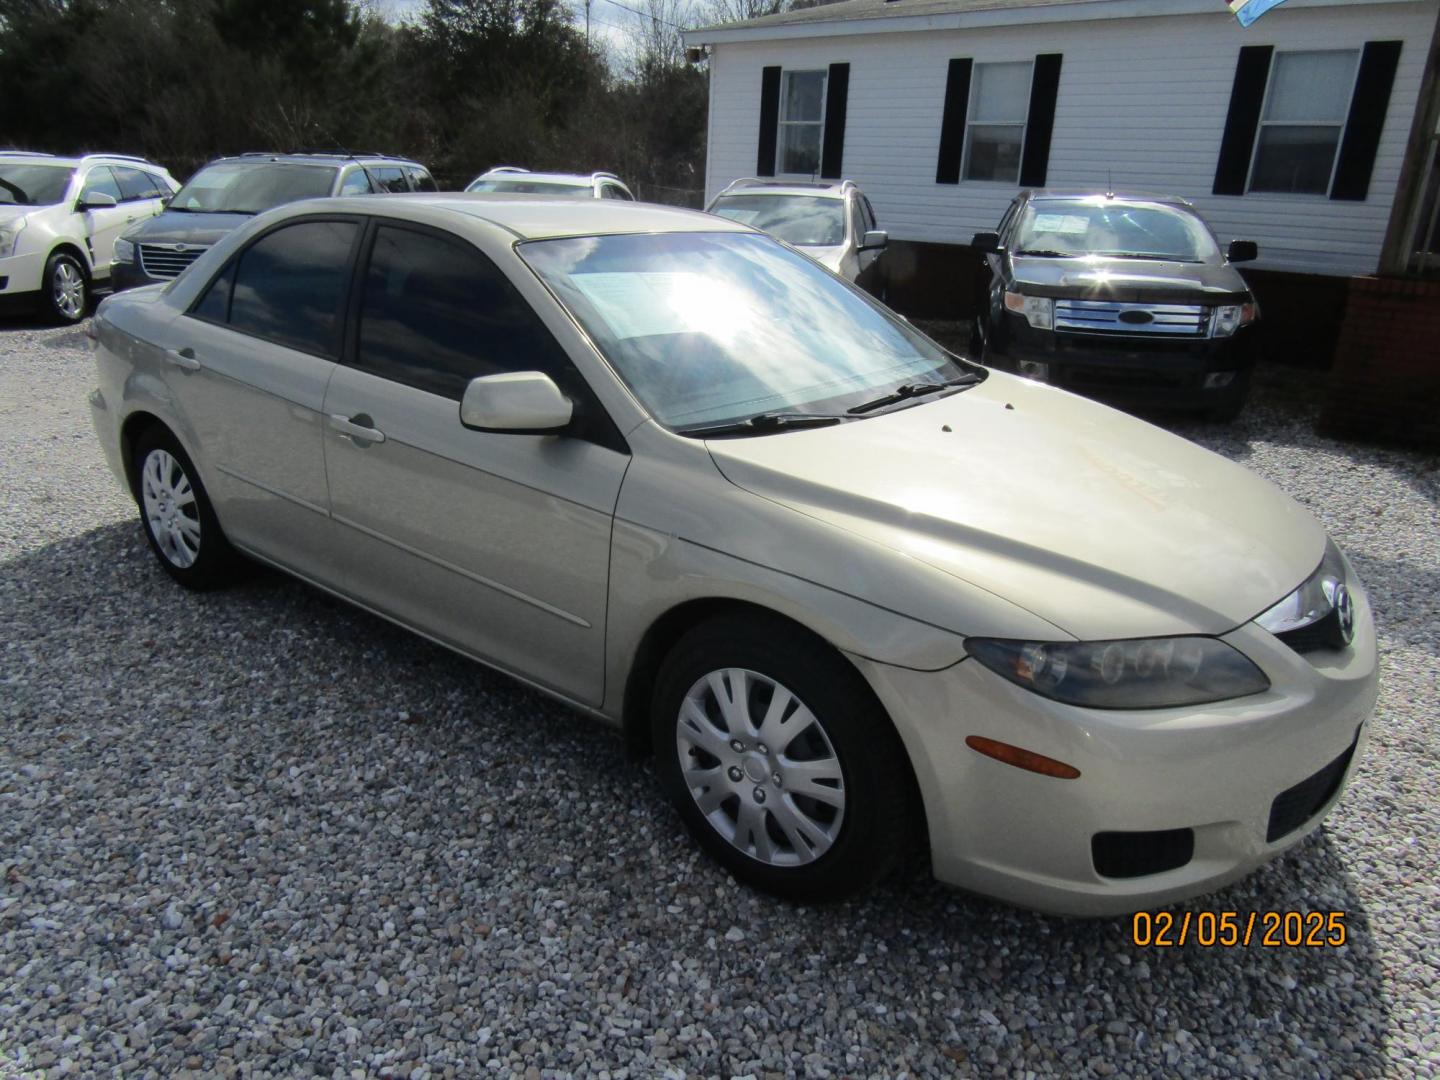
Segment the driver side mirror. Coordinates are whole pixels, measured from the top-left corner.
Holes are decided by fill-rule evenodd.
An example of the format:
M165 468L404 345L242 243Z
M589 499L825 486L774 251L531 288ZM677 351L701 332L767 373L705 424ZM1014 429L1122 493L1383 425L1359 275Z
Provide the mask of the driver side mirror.
M974 234L971 243L971 247L981 254L999 254L1003 250L998 233L992 232L982 232Z
M573 415L573 406L549 375L536 371L524 371L473 378L466 386L460 406L460 420L465 427L486 432L524 434L553 434L569 425Z
M1240 240L1234 240L1228 245L1227 256L1227 261L1234 263L1253 261L1258 258L1258 246L1254 241Z
M81 210L91 210L117 207L118 203L113 196L103 192L92 192L86 195L82 195L77 208Z
M859 249L860 251L879 250L885 249L888 244L888 232L880 230L871 230L864 233Z

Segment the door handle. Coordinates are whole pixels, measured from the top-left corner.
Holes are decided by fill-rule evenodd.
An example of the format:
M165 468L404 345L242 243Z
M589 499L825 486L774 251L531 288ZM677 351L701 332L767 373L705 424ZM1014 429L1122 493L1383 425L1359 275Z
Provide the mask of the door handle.
M187 372L199 371L202 366L201 362L197 359L192 348L187 347L177 350L167 350L164 357L168 363Z
M361 413L349 418L341 414L330 414L328 418L331 426L335 430L343 437L348 437L357 442L372 443L383 443L386 439L384 432L371 426L374 420L367 414Z

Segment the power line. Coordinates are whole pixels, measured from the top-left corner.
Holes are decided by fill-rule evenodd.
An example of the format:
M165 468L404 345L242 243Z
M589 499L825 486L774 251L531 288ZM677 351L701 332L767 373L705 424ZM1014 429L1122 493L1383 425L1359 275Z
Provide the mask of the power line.
M606 0L608 3L646 19L652 20L681 31L686 31L690 28L659 17L615 0Z

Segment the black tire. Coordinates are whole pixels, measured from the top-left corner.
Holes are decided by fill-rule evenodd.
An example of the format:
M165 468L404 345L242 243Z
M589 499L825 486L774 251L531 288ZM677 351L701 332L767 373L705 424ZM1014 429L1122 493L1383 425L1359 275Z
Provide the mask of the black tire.
M92 288L89 276L80 260L71 254L62 251L53 253L46 262L40 294L40 307L42 316L59 324L72 325L83 320L88 313L92 297Z
M161 567L177 582L191 590L206 591L231 585L242 575L244 560L227 541L193 463L170 431L156 425L139 437L132 453L132 485L144 533ZM163 477L163 487L173 488L181 498L166 498L162 489L153 483L154 476ZM151 485L151 493L158 496L158 508L147 494L147 485ZM155 474L147 479L147 468L155 468ZM175 524L174 529L166 529L167 521Z
M1206 409L1203 416L1209 421L1219 423L1230 423L1237 419L1242 412L1249 394L1251 374L1248 370L1237 375L1236 382L1231 393L1221 402Z
M912 785L900 739L863 679L829 645L782 620L737 615L720 617L692 629L679 640L661 665L652 704L652 735L659 777L679 814L700 845L740 881L787 899L807 901L834 901L869 888L893 871L907 856L912 833ZM737 822L742 812L761 814L772 851L772 861L762 861L754 833L745 833L748 850L742 850L701 810L685 778L680 745L681 711L689 694L709 673L739 668L780 684L811 711L828 745L818 753L828 769L837 762L844 807L830 823L833 833L826 850L807 840L806 861L787 866L775 863L793 857L799 844L770 810L797 820L797 802L822 818L835 810L796 791L791 783L752 778L773 768L775 777L793 766L809 764L806 745L819 746L813 724L788 730L783 746L764 748L755 730L723 734L722 744L738 733L746 737L748 753L725 760L714 758L715 791L735 789L721 778L745 765L737 780L759 806L747 808L745 794L733 793L712 812ZM751 689L752 709L761 716L775 696L762 685ZM709 769L712 756L692 746L684 752L686 764Z

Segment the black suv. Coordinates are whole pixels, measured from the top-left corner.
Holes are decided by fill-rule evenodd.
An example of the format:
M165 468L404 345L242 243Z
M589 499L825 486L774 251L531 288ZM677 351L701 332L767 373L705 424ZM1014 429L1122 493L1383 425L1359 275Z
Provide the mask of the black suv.
M377 154L282 154L248 153L215 160L199 170L169 199L166 211L125 232L116 242L110 272L113 291L174 279L221 237L255 214L298 199L339 195L378 194L438 190L427 168L413 161Z
M1255 243L1236 240L1223 252L1209 228L1189 203L1179 198L1026 191L1012 202L996 233L977 233L971 244L985 256L973 345L982 362L1093 397L1137 408L1176 408L1202 412L1215 419L1232 419L1243 406L1253 365L1258 304L1234 264L1258 257Z

